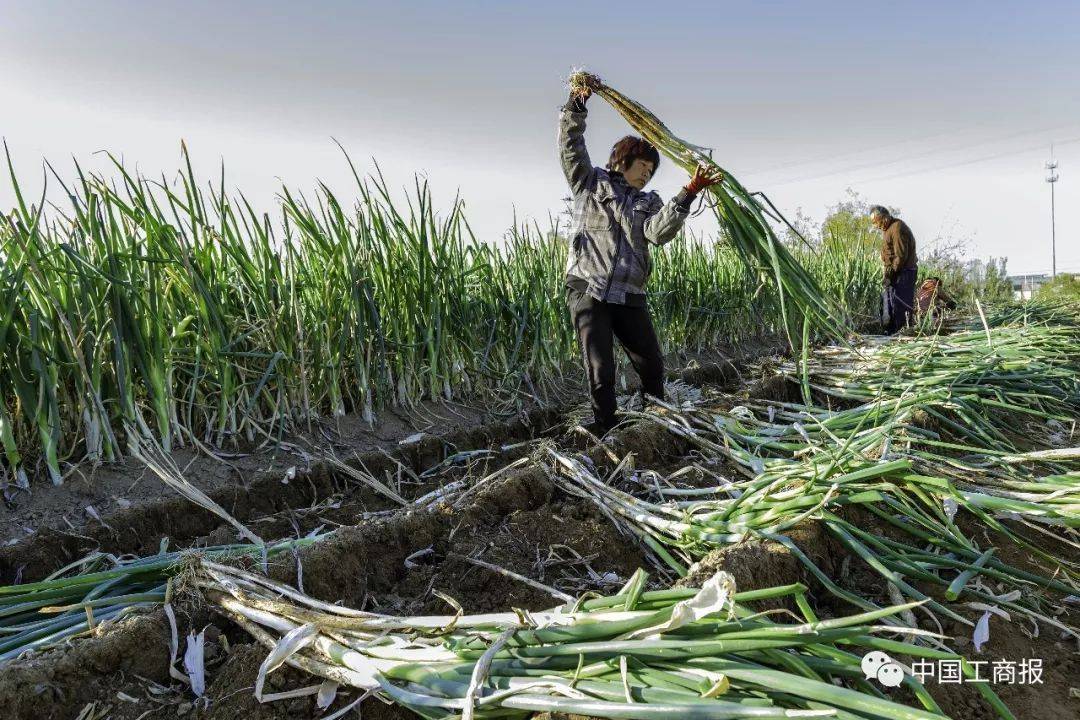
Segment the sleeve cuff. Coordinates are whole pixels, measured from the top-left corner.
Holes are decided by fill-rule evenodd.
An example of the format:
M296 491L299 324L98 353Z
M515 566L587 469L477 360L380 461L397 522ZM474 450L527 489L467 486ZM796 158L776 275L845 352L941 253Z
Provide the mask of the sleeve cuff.
M683 212L688 212L692 204L696 198L696 194L689 192L684 186L673 199L676 206Z
M578 95L571 94L563 109L572 112L586 112L587 110L584 98Z

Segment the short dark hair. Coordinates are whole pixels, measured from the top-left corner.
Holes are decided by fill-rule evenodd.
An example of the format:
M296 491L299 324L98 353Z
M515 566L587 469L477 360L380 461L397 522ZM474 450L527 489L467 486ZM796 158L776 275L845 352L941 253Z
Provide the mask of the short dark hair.
M626 170L633 164L635 160L642 159L653 163L653 172L657 169L660 159L659 153L654 146L642 138L636 136L628 135L616 142L612 149L607 166L608 171L621 172Z
M890 211L885 207L881 205L872 205L869 210L870 215L879 215L883 217L888 218L892 217Z

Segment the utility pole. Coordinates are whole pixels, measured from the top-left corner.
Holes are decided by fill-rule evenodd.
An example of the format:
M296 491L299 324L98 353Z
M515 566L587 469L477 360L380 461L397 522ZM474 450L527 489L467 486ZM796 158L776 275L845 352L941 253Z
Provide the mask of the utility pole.
M1055 215L1055 205L1054 188L1056 183L1059 179L1059 174L1056 170L1059 164L1053 158L1053 147L1051 144L1050 151L1050 158L1045 165L1047 172L1046 182L1050 185L1051 195L1051 238L1052 242L1051 246L1052 254L1052 279L1056 277L1056 238Z

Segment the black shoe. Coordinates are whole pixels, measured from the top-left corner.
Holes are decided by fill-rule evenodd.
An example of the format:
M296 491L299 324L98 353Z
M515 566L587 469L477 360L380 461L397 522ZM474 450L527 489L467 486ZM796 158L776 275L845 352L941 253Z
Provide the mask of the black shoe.
M599 421L594 421L582 427L598 439L602 439L617 423L613 422L607 423Z

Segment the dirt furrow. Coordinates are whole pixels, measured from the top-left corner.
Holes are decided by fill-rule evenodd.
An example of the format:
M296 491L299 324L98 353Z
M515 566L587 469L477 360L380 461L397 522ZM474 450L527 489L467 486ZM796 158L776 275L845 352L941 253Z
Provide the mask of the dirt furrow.
M483 488L459 511L402 512L336 531L332 537L274 565L270 574L319 598L355 607L401 614L449 612L435 590L450 595L471 612L524 608L536 610L559 604L551 596L518 581L468 563L467 558L476 557L573 594L589 589L612 591L647 560L631 539L620 535L590 504L564 496L537 466L514 470ZM109 718L132 720L157 707L147 718L187 715L204 720L231 720L238 717L266 720L316 716L312 698L260 705L251 694L256 671L266 652L243 633L203 608L188 609L181 617L181 631L209 626L210 680L206 698L197 703L174 682L171 689L148 690L149 682L168 686L168 629L161 611L128 620L99 637L73 643L70 650L50 652L0 669L0 696L9 698L9 718L70 718L89 702L110 707ZM813 606L822 618L854 611L828 593L786 548L773 542L750 541L713 552L693 568L683 584L697 584L720 569L733 573L741 590L802 582L810 588ZM1036 708L1052 707L1057 715L1067 716L1069 686L1076 684L1078 664L1071 650L1053 637L1029 638L1018 623L993 622L994 652L1013 658L1042 657L1046 665L1047 690L1032 686L995 686L1019 717L1043 717ZM882 579L849 553L818 523L805 523L790 534L795 543L833 581L885 605L890 601ZM614 452L618 455L633 449L638 467L677 467L690 449L685 442L650 424L617 431ZM951 717L968 720L994 717L971 686L930 685L931 692ZM283 671L273 674L270 690L279 691L313 682L298 673ZM412 717L407 711L369 699L363 705L364 714L380 717ZM945 631L962 639L970 629L949 626ZM605 457L594 449L590 457L602 468ZM865 525L871 519L851 516L847 519ZM345 693L336 706L357 695ZM140 702L122 701L119 692Z
M10 539L0 550L0 584L34 581L96 550L108 553L144 555L157 552L163 539L168 538L171 548L184 548L210 536L229 543L233 537L223 535L219 518L194 505L140 469L134 482L146 496L141 501L106 510L100 488L87 489L98 501L97 507L70 487L38 489L38 493L62 492L76 506L52 508L34 532ZM251 457L229 469L202 459L192 461L194 471L181 464L186 476L239 521L252 524L258 533L258 519L344 497L350 510L377 511L397 507L394 502L346 477L318 457L306 467L299 457L281 451L260 459ZM381 479L398 474L400 467L415 475L431 469L456 451L499 447L564 429L567 405L531 408L513 421L486 421L479 416L461 420L458 425L429 431L413 442L399 443L406 436L404 428L396 432L397 439L359 453L340 449L337 454L346 464ZM747 348L736 361L694 363L669 375L685 382L722 384L739 375L736 365L777 350L776 343L765 343ZM402 491L408 499L431 489L430 485L417 485Z

